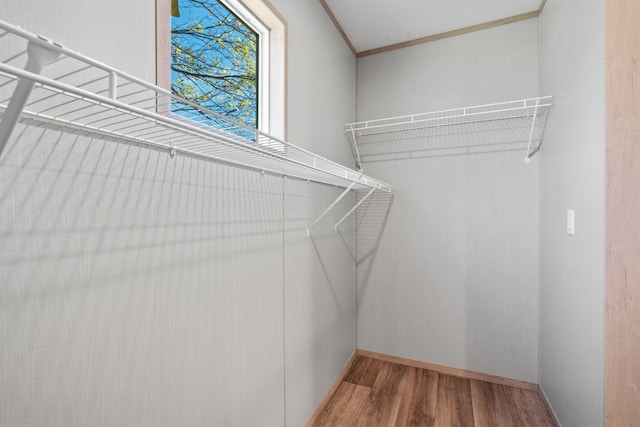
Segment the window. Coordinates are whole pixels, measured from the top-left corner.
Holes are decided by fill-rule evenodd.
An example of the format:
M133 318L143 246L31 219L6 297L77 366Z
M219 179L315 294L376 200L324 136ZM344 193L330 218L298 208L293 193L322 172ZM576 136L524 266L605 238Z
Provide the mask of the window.
M258 128L259 113L258 102L260 98L258 76L260 71L258 55L262 53L260 47L261 35L224 4L217 0L182 0L179 6L179 17L173 16L171 28L171 87L173 92L191 101L238 121Z
M157 0L158 84L185 98L228 117L284 139L285 95L285 60L286 24L267 1L241 0L179 0L179 17L171 17L171 7L178 2L170 0Z

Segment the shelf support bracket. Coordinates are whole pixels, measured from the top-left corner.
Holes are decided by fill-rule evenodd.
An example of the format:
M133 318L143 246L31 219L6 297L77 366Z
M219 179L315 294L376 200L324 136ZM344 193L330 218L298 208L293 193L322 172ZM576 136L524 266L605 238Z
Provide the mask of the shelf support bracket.
M29 96L35 84L34 81L24 78L20 78L5 112L0 123L0 157L4 149L27 102ZM47 47L29 41L27 50L28 54L28 59L24 70L39 75L44 67L59 57L60 53Z
M347 219L351 214L355 212L357 208L373 194L376 189L375 188L371 188L371 189L357 204L338 221L335 225L335 230L338 231L338 229L339 225Z
M353 189L357 182L352 182L336 200L317 218L308 226L307 231L307 236L310 237L311 233L310 232L312 228L338 204L340 200L341 200Z
M108 97L111 99L116 100L117 98L117 75L115 71L111 71L109 74L109 82Z
M533 114L531 127L530 131L528 144L527 153L525 160L525 164L527 164L531 163L531 157L537 149L533 152L532 153L531 147L534 131L535 130L536 118L538 115L539 103L539 99L537 99L536 102L534 112Z
M356 134L354 129L353 128L351 134L352 132L351 138L352 136L352 142L355 154L356 159L356 166L359 171L362 172L364 171L362 164L360 155L358 147Z

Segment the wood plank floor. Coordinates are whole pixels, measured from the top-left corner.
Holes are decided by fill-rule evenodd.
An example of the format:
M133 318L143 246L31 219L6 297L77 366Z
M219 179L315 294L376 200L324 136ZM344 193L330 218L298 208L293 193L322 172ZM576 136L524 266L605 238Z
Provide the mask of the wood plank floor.
M418 368L358 355L343 380L311 426L315 427L328 426L382 426L413 427L422 426L445 427L533 426L556 427L544 403L536 392L477 380L466 379Z

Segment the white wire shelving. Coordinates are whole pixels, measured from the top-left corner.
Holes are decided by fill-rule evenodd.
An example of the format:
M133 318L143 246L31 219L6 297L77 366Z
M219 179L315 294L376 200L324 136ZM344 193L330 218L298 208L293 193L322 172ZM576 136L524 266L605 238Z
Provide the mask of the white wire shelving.
M525 151L525 163L529 163L532 156L540 150L548 117L553 101L553 95L534 98L395 117L345 124L345 131L349 137L358 169L362 170L362 164L368 162L404 159L438 155L476 153L521 149Z
M265 173L332 185L350 190L366 189L394 193L393 187L381 181L322 157L302 148L264 133L179 97L164 89L71 50L58 43L0 20L0 159L17 123L56 129L96 136L120 142L135 144L166 151L169 156L183 155L254 170Z

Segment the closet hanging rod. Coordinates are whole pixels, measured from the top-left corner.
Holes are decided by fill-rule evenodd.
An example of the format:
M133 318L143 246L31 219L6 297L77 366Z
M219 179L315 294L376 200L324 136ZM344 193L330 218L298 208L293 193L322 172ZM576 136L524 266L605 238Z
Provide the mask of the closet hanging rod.
M290 173L285 174L273 169L257 167L253 165L235 161L227 160L188 150L155 143L152 141L144 140L128 136L119 136L112 133L103 133L98 129L85 127L71 123L66 123L54 120L50 120L24 111L22 119L25 123L32 123L36 126L58 130L65 129L71 132L80 132L86 134L97 135L127 143L144 146L167 152L173 150L175 155L185 155L183 156L194 158L256 172L263 174L279 177L284 177L301 181L334 187L336 184L315 179L311 179L307 176ZM0 114L6 109L0 106Z
M256 152L265 157L270 157L308 169L315 169L311 166L285 157L254 146L238 146L236 140L218 132L208 135L207 131L212 132L216 129L205 129L191 125L172 117L151 112L110 99L100 97L90 92L70 86L60 82L52 81L44 77L0 63L0 71L4 74L12 74L24 79L30 80L40 86L52 86L62 92L70 94L80 99L96 102L100 105L105 105L114 110L128 110L132 113L148 119L154 122L159 123L197 135L208 136L215 139L217 143L224 144L236 150L243 150L250 153ZM105 136L113 136L118 138L129 139L159 148L172 149L178 152L183 152L193 155L201 155L205 157L211 157L193 150L184 149L179 147L172 147L166 144L159 144L152 141L113 132L105 131L101 128L75 123L58 118L36 113L24 112L29 115L50 123L76 127L85 131L99 133ZM374 187L383 191L392 191L391 187L372 178L360 179L363 175L355 171L351 171L353 176L349 176L348 171L343 175L325 171L326 173L345 180L360 183L366 187ZM259 166L254 166L236 161L221 159L226 163L235 164L257 170L267 170L272 173L283 175L291 175ZM303 176L297 178L323 182Z
M4 143L8 140L11 128L20 117L33 123L46 123L50 126L62 126L90 133L143 144L166 150L173 155L183 153L220 162L291 177L343 187L354 184L354 188L375 188L382 191L393 192L393 187L299 147L227 118L215 112L174 95L168 91L66 48L60 44L0 21L0 42L5 44L7 55L0 65L0 127L4 128ZM45 68L41 75L12 64L21 61L31 48L17 51L20 45L7 35L17 36L23 43L59 54L61 58ZM33 92L25 94L15 89L22 85L32 86ZM7 103L25 107L15 109L22 114L9 113L12 109Z
M51 81L44 77L0 63L0 72L7 74L13 74L23 79L30 80L37 84L51 86L66 94L70 94L80 99L92 101L116 110L127 110L131 113L157 123L162 123L171 127L180 128L191 133L216 138L218 143L232 146L233 148L258 153L265 156L274 158L306 168L312 168L310 166L265 150L258 147L246 146L235 147L236 141L227 135L216 133L212 135L207 135L207 129L194 126L169 116L153 113L146 110L122 103L116 100L104 98L101 99L93 93L67 85L61 82ZM102 132L106 136L110 133L103 132L101 128L78 124L36 113L28 113L40 118L48 119L52 122L58 121L83 128L88 131ZM113 136L126 138L127 135L112 132ZM157 144L157 147L170 148L162 144ZM258 166L254 169L263 169ZM192 150L190 154L196 154ZM182 150L188 152L190 150Z

